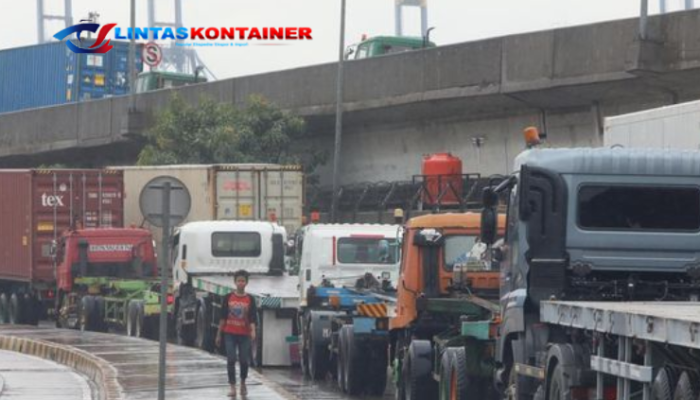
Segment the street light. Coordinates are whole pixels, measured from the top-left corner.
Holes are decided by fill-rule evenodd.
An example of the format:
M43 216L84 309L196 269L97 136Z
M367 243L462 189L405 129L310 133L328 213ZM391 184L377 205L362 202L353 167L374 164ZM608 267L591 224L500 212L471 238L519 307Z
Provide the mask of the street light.
M338 202L338 177L340 165L340 158L342 131L342 115L344 80L343 70L345 50L344 47L345 25L345 18L346 0L341 0L341 24L340 31L339 54L337 73L336 111L335 130L334 160L333 165L332 190L331 222L336 222L336 217Z

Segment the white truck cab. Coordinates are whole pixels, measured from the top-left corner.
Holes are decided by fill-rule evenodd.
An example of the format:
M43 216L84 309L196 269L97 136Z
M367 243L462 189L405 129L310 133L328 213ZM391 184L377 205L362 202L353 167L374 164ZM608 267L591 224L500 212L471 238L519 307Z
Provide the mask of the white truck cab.
M173 238L173 278L176 283L186 283L189 275L229 275L237 270L242 269L254 274L282 275L285 265L286 230L275 223L259 221L199 221L185 224L177 230Z
M303 227L296 238L296 251L300 261L299 276L300 306L306 305L306 294L309 287L322 285L324 280L336 286L354 286L357 280L363 278L367 272L379 280L388 280L394 288L398 280L400 256L400 236L402 231L400 225L362 224L315 224Z

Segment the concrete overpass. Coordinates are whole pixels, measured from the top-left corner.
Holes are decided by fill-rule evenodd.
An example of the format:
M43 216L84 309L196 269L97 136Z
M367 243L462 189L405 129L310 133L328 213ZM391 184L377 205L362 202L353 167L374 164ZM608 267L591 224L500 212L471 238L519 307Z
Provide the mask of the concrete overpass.
M343 183L384 180L405 180L419 173L421 154L447 150L463 158L466 171L487 174L508 172L514 156L523 148L520 131L526 125L536 124L546 129L551 146L601 146L603 117L700 97L700 13L696 10L650 18L647 40L639 39L637 18L491 39L353 62L347 64L342 171ZM25 166L82 158L96 165L132 162L139 146L132 136L148 128L153 112L167 103L173 89L143 94L136 99L136 113L128 113L128 98L115 98L0 115L0 166ZM328 64L226 80L177 89L182 97L194 103L203 95L239 105L256 92L305 117L314 136L305 146L318 145L332 151L336 64ZM330 166L320 168L322 182L328 182Z

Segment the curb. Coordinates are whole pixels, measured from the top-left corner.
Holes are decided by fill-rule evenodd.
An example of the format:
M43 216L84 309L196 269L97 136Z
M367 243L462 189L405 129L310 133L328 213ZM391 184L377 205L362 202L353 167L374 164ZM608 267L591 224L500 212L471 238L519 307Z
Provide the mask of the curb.
M122 387L118 382L116 369L103 360L79 349L59 345L39 340L34 340L12 336L0 335L0 349L34 356L61 364L76 370L95 382L98 390L98 400L120 400L124 399ZM0 394L4 385L0 377Z

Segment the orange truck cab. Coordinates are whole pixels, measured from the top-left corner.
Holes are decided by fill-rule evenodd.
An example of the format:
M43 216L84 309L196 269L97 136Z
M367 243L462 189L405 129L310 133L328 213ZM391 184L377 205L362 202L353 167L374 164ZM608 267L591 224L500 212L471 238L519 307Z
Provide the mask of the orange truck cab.
M480 226L480 213L448 213L425 215L408 220L404 234L397 298L396 315L390 322L390 329L405 329L415 321L418 315L416 305L417 299L425 297L448 297L453 283L453 270L455 265L466 262L470 255L482 257L486 247L479 242ZM469 271L468 278L472 289L479 291L486 297L497 294L499 287L499 271ZM416 240L427 240L420 233L427 233L433 230L441 235L440 242L433 246L427 246L417 243ZM503 234L505 223L505 215L498 215L499 235Z

